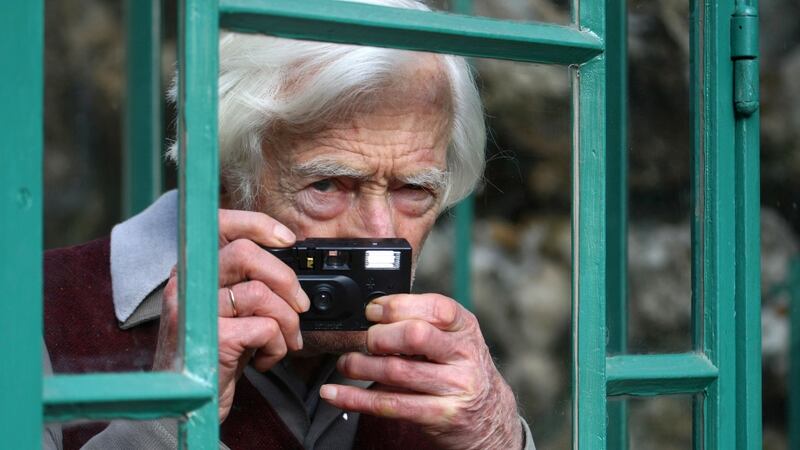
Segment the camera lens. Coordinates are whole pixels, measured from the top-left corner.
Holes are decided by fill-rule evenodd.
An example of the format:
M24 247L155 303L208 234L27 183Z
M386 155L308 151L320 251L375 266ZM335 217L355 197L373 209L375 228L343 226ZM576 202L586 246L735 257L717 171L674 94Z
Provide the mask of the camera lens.
M315 293L312 298L312 303L315 308L320 311L327 311L332 308L333 298L333 294L329 287L325 286L320 286Z

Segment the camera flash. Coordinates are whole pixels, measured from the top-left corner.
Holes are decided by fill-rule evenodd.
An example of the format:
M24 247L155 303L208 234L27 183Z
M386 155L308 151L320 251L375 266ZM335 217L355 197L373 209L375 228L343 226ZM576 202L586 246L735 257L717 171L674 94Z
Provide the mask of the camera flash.
M366 250L365 267L367 269L384 269L397 270L400 266L400 251L384 250Z

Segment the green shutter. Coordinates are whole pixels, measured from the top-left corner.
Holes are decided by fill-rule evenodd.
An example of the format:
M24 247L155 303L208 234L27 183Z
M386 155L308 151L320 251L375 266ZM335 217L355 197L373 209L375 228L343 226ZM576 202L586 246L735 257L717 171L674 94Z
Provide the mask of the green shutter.
M33 0L0 6L0 46L4 60L17 61L15 70L2 73L0 119L7 130L0 137L3 164L0 235L4 258L0 272L7 296L0 307L0 358L3 362L0 420L14 448L37 448L43 419L182 417L181 440L189 448L217 448L216 314L218 173L216 104L217 100L218 28L295 38L460 54L467 56L567 65L573 67L573 448L590 450L627 447L625 403L609 406L606 396L695 394L695 448L759 448L761 440L760 407L760 354L757 16L756 5L726 0L691 3L691 63L693 235L693 352L684 354L626 355L626 98L625 1L577 1L573 26L514 22L325 0L180 0L179 5L179 77L178 120L180 212L179 259L183 370L177 373L58 375L41 378L41 201L43 1ZM158 90L154 72L158 5L145 1L142 10L128 10L151 18L146 45L128 55L149 66L150 80L141 89L148 97L143 104L130 103L129 127L142 128L143 141L128 140L128 152L143 152L132 173L152 174L131 209L138 209L160 189L152 157L160 146L160 127L153 118L139 117L159 110L152 94ZM469 303L467 246L460 247L458 298ZM462 243L468 239L471 213L467 202L457 212Z

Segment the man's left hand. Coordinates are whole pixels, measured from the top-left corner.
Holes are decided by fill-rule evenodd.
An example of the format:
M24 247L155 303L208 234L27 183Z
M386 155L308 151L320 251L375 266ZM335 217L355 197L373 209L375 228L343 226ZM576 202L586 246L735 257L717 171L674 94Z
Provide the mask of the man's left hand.
M496 368L483 338L476 317L453 300L437 294L413 295L399 294L375 299L366 309L367 319L378 323L367 331L367 349L370 354L350 353L341 356L336 366L343 375L353 379L376 381L379 388L369 390L344 385L324 385L319 395L333 405L344 410L409 421L419 424L439 446L452 449L522 449L522 431L513 393Z

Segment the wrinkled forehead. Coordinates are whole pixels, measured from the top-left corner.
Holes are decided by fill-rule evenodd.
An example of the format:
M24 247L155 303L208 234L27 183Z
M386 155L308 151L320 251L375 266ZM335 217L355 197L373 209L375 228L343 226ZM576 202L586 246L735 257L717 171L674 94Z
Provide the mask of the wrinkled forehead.
M316 116L315 121L297 126L288 125L284 122L279 122L264 137L266 146L281 151L289 150L286 145L296 148L297 141L306 141L349 133L346 139L357 139L372 135L386 140L387 145L409 144L440 148L446 148L450 139L454 111L452 86L445 64L440 55L427 53L404 51L396 70L379 84L351 98L336 100L339 104L328 114ZM297 82L293 89L304 89L302 82ZM388 133L395 134L386 138L379 135ZM413 133L413 140L422 142L407 142Z
M391 105L398 108L419 107L420 105L440 110L444 113L452 114L452 90L447 71L440 55L416 52L409 52L409 57L396 75L380 93L379 97L387 99Z

